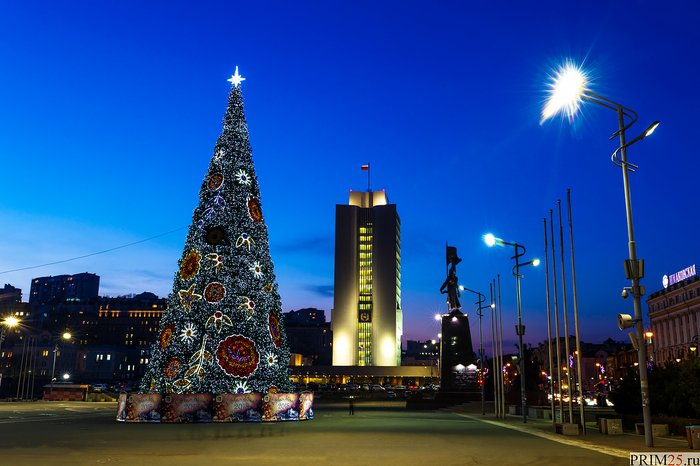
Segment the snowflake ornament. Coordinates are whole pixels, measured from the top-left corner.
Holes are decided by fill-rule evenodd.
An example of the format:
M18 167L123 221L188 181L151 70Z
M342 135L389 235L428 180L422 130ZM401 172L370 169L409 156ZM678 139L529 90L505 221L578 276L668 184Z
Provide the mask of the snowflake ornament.
M259 279L263 277L262 267L258 261L255 261L252 267L250 267L250 271L254 273L255 277Z
M278 360L277 356L273 353L272 352L268 352L266 358L267 362L269 366L273 366L277 364Z
M186 341L190 343L194 341L194 337L196 336L196 331L193 327L191 323L188 323L182 331L180 337L182 341Z
M248 175L245 171L241 170L240 170L235 175L236 179L240 184L248 186L252 183Z

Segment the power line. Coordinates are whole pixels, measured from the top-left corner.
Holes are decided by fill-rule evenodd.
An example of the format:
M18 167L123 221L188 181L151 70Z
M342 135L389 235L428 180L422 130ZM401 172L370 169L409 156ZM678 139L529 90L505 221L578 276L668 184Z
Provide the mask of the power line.
M68 262L93 256L105 253L124 248L145 242L188 228L189 227L185 226L171 231L138 241L124 245L112 248L102 251L89 254L68 259L45 264L27 267L16 269L0 272L0 276L2 274L27 270L49 266Z

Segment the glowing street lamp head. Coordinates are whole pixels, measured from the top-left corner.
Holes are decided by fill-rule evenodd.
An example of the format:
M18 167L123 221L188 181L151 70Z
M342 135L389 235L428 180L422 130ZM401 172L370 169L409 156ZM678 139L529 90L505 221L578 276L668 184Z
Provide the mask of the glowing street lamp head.
M540 264L540 260L539 259L535 259L531 261L532 265L534 266L538 266Z
M434 317L436 321L440 321L442 317L441 314L437 313L436 313Z
M13 317L7 317L9 318L5 319L4 324L9 327L13 327L17 325L19 322L19 320Z
M62 335L63 339L66 339L67 340L71 338L71 334L66 332Z
M484 238L485 243L490 247L495 245L496 243L496 239L493 234L489 234L491 233L484 235L483 240Z
M63 375L63 379L66 380L68 380L70 378L70 374L66 373Z
M575 117L581 103L581 96L586 89L585 85L587 78L580 66L576 66L573 62L567 61L564 65L555 70L550 82L548 91L549 97L542 112L542 118L541 123L554 116L561 111L568 117L570 121Z
M646 137L652 134L658 126L660 123L659 121L655 121L645 132L644 134L645 136Z

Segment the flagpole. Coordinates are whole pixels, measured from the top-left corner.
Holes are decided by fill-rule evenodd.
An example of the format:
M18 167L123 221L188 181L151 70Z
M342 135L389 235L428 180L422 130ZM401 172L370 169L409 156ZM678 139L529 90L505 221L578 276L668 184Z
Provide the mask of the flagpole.
M368 162L368 192L371 192L370 185L370 165Z

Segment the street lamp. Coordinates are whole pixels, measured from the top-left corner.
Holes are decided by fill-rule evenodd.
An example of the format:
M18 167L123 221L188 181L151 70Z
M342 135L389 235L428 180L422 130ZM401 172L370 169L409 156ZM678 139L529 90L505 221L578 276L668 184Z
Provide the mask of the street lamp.
M501 239L497 238L492 234L488 234L484 236L484 240L489 247L493 246L497 244L514 246L515 250L515 255L510 258L515 260L515 265L511 271L516 278L517 296L518 322L516 326L516 332L519 338L520 377L521 385L521 398L523 421L525 424L527 421L525 378L525 374L523 338L525 327L522 323L520 285L520 278L522 278L519 272L519 268L528 265L538 266L540 262L538 258L521 264L518 259L524 255L526 250L524 246L513 242L508 242ZM518 253L518 248L522 248L522 252Z
M489 306L482 306L482 304L485 300L485 296L479 292L472 290L460 285L459 289L463 291L468 291L478 295L479 297L477 313L479 317L479 337L480 341L479 354L479 359L480 375L481 385L480 389L481 393L482 409L482 415L485 415L485 387L483 373L483 360L485 352L483 347L482 328L482 314L481 310L491 307Z
M641 134L627 144L624 133L637 121L638 115L632 110L591 92L586 87L586 75L571 62L567 63L557 71L551 84L550 98L542 112L543 121L561 111L572 119L584 99L617 112L619 129L610 137L620 136L620 146L611 156L612 162L617 166L622 168L628 231L629 259L624 261L626 277L631 280L632 285L629 289L633 295L634 321L637 342L643 341L641 296L645 294L644 289L639 283L643 275L643 260L637 259L633 228L629 179L629 171L633 171L639 167L628 162L626 148L651 134L660 122L656 121ZM649 398L648 374L645 364L640 364L639 369L646 446L653 447L652 427ZM646 345L638 344L638 361L646 362ZM625 117L631 121L625 125Z
M19 320L13 317L7 317L2 323L5 327L10 328L14 327L19 324ZM4 341L5 337L5 330L3 329L0 333L0 347Z
M692 336L691 343L689 349L689 350L697 355L696 350L697 352L698 347L699 339L700 341L700 336L696 335L693 338Z
M2 330L0 332L0 348L5 339L5 331L4 327L11 328L14 327L19 324L19 320L13 317L8 317L2 322L3 326L4 326ZM1 384L2 375L2 371L0 368L0 382Z
M56 358L58 350L58 340L55 344L55 347L53 351L53 363L51 375L51 383L50 398L53 393L53 388L55 379L54 374L55 374ZM71 336L71 334L67 332L62 335L63 340L70 340Z

